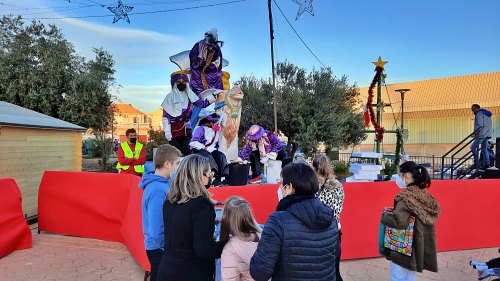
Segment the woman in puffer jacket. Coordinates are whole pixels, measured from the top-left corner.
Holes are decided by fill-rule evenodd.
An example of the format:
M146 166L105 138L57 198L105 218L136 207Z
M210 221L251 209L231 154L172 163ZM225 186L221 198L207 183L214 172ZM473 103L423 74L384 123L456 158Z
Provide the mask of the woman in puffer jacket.
M250 265L250 260L256 249L261 235L262 230L254 219L250 205L247 201L237 196L234 196L227 199L224 204L224 209L221 224L221 236L220 241L224 246L221 258L221 269L222 281L252 281L249 271Z
M278 204L277 211L271 214L267 221L259 244L250 264L250 274L256 281L264 281L272 278L273 281L288 280L298 281L303 280L332 281L336 280L335 260L338 252L338 235L337 222L333 214L333 210L322 203L315 196L318 190L318 181L314 171L309 165L301 163L294 163L284 167L281 174L282 182L278 190L278 196L282 198Z
M330 207L333 211L338 224L339 238L339 251L335 261L336 273L336 280L341 281L343 280L340 274L339 265L340 267L341 243L341 239L342 235L341 231L340 216L343 208L344 198L344 190L341 183L336 178L328 157L324 154L320 154L315 157L312 164L318 178L319 186L319 190L316 194L316 197L324 204Z

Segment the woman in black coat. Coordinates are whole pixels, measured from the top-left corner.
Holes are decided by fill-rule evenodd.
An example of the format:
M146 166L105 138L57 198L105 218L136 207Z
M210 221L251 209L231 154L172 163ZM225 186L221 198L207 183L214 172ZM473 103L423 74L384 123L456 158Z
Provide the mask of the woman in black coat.
M278 191L283 197L278 204L277 211L271 214L266 223L257 249L251 260L250 267L250 273L253 278L258 281L270 280L271 276L273 281L286 280L298 280L336 281L335 259L339 248L337 223L332 209L321 203L315 196L319 188L317 177L311 167L306 164L297 163L285 166L282 171L282 183Z
M214 241L214 228L215 212L206 187L213 176L208 159L198 155L190 155L182 161L172 183L163 207L165 250L158 272L158 281L197 281L214 280L215 268L215 259L220 258L222 250L221 244Z

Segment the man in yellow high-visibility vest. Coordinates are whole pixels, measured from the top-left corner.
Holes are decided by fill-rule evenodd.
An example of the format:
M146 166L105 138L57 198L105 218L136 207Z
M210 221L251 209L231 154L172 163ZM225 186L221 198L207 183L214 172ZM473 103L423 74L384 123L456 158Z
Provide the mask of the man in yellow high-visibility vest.
M137 134L135 129L131 128L126 131L126 135L127 141L122 143L118 148L118 163L116 167L120 173L133 174L141 177L145 170L144 165L146 161L146 153L144 148L143 150L143 144L137 141Z

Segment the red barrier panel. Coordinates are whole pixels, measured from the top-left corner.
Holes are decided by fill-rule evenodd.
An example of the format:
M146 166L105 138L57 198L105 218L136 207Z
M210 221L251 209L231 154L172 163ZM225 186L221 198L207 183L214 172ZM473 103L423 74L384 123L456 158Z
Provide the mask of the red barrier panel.
M145 270L149 270L149 263L145 251L143 241L141 209L142 190L138 186L141 177L124 174L92 173L57 171L46 171L43 176L39 191L38 213L39 217L39 230L57 233L124 243L134 257Z
M145 253L143 241L141 211L142 191L137 186L141 178L129 175L64 172L45 172L39 195L39 226L41 230L86 237L123 242L144 269L149 269L149 263ZM500 196L500 180L482 180L442 181L434 180L429 190L437 199L443 211L436 225L437 246L439 251L492 247L500 246L500 225L498 221L500 214L500 205L497 201ZM372 183L344 183L345 197L344 209L341 218L343 237L342 245L343 259L374 257L378 256L378 229L382 210L393 205L393 199L399 190L394 182L376 182ZM216 200L222 201L231 196L236 195L244 198L250 202L257 221L263 224L275 209L278 201L277 194L278 185L257 185L253 186L210 188L210 192Z
M141 266L144 270L150 271L150 264L146 254L142 224L142 198L143 190L136 185L131 187L128 205L121 227L120 231L125 244L130 252Z
M278 202L277 191L279 184L270 184L268 185L233 186L209 189L209 191L213 196L214 199L220 201L224 201L231 196L238 196L243 198L249 202L257 222L264 225L268 217L271 213L275 211Z
M500 214L500 205L497 200L500 196L500 180L482 180L444 181L434 180L429 190L437 199L442 209L442 213L436 224L436 231L438 251L457 250L500 246L500 225L498 221ZM345 197L344 209L341 216L342 230L342 259L349 259L375 257L379 256L377 247L379 226L381 213L384 207L393 207L393 197L398 193L399 189L394 182L373 182L371 183L344 183ZM263 223L274 210L278 202L276 193L277 185L263 185L259 186L233 187L216 188L210 190L214 198L221 201L230 196L236 195L244 198L249 201L258 222Z
M0 258L6 256L16 250L20 250L30 248L32 247L32 233L24 217L22 207L22 199L21 192L14 179L10 178L0 179Z

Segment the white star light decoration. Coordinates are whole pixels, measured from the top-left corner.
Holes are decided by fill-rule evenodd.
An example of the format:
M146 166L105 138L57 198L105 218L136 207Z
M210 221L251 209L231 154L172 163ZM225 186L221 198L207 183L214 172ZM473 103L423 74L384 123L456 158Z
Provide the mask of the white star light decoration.
M313 0L293 0L295 3L299 5L299 9L297 13L296 20L306 11L313 16L314 16L314 12L312 4L313 4Z
M122 19L129 23L130 25L130 21L127 13L131 11L134 7L123 5L122 1L120 0L118 2L118 6L116 7L107 7L115 16L114 15L113 23L115 23L121 19Z

